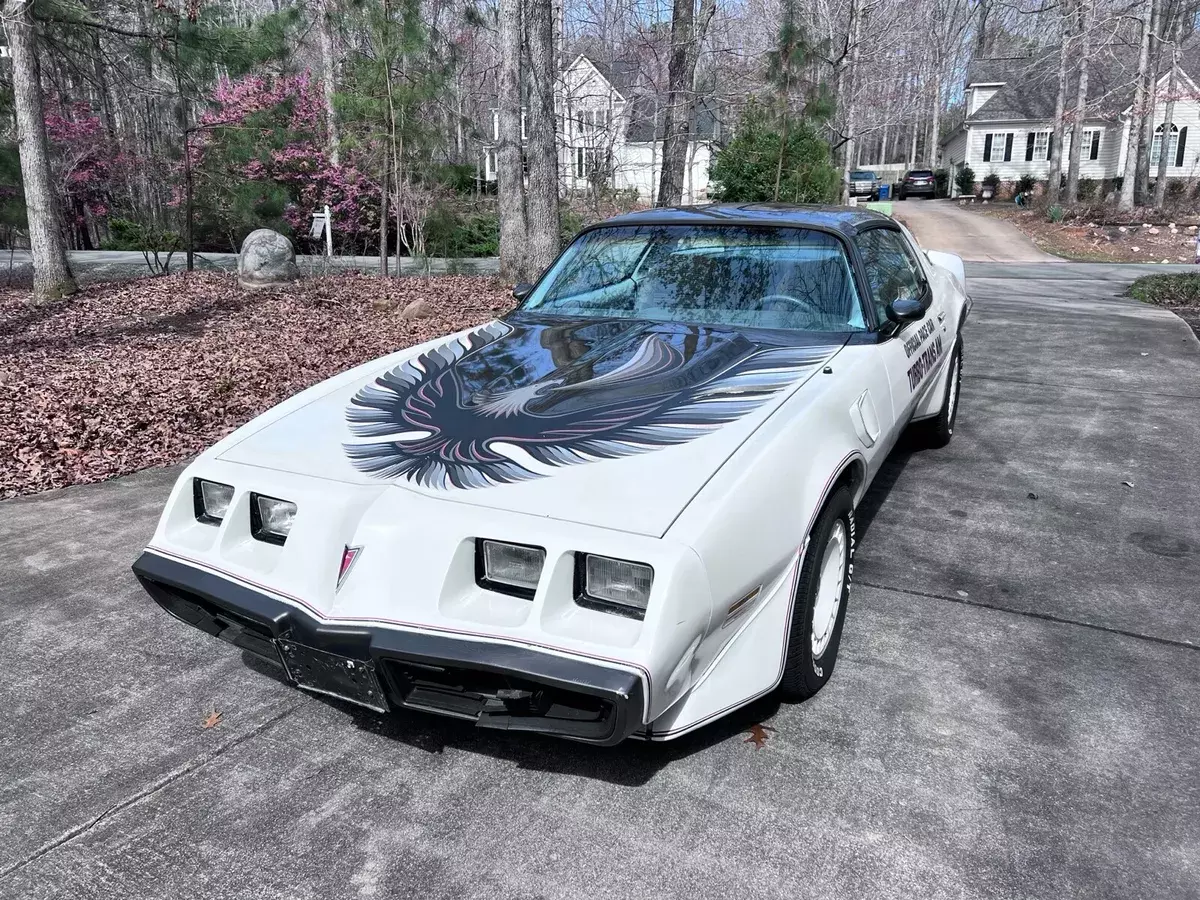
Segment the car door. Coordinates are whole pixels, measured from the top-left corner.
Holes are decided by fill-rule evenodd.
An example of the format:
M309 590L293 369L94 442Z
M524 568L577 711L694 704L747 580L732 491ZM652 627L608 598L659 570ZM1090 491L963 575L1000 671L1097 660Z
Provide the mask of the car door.
M878 323L886 337L878 345L887 370L891 391L893 420L899 428L907 423L918 403L936 380L934 375L949 348L942 324L946 314L931 288L917 251L897 227L887 224L860 232L856 241ZM902 299L917 299L925 311L919 320L896 324L888 318L888 309L893 302Z

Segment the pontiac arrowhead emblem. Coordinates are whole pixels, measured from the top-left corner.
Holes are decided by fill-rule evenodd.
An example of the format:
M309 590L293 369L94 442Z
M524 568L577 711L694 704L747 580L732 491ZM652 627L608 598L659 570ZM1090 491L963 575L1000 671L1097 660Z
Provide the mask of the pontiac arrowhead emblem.
M362 546L354 547L346 545L343 551L335 592L340 589L363 550Z

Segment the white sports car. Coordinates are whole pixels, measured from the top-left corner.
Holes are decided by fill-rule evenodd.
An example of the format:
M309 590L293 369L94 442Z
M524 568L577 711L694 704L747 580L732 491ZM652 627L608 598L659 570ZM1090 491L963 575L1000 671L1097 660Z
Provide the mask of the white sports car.
M472 720L482 727L539 732L601 744L677 737L776 689L792 700L813 696L833 674L848 600L855 538L854 510L900 434L912 422L934 446L949 442L955 424L967 300L961 259L922 250L896 221L865 209L721 205L626 214L582 231L535 286L517 285L515 311L495 321L376 360L308 389L236 431L196 459L178 479L152 541L133 568L152 597L174 616L274 663L293 684L379 710L418 709Z

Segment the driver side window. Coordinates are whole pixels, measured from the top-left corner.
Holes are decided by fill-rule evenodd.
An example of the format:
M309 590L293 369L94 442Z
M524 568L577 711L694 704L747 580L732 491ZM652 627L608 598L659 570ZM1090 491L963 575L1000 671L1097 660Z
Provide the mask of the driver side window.
M902 234L886 228L876 228L865 232L857 237L857 244L864 262L878 321L887 322L886 309L891 303L900 299L920 299L924 291L924 277Z

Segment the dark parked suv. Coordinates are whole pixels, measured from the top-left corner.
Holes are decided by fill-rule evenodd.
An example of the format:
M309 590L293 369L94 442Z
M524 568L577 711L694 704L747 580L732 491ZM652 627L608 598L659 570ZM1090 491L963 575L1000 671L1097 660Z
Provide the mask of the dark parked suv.
M934 199L936 190L933 170L910 170L905 175L899 188L899 200L905 200L910 196L919 196Z

